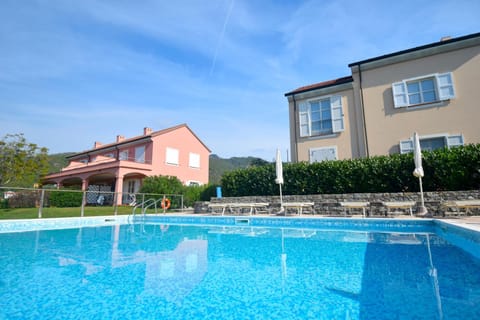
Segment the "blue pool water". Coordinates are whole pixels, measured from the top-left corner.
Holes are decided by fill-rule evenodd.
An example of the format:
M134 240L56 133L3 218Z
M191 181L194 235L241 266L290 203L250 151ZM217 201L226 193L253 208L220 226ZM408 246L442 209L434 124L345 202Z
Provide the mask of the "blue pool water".
M433 224L423 224L405 228L385 227L392 230L373 230L367 226L339 227L338 223L326 228L311 227L306 228L253 226L246 220L238 220L236 226L214 225L181 225L162 222L9 233L0 233L0 319L476 319L480 318L480 258L453 245L438 235L446 232Z

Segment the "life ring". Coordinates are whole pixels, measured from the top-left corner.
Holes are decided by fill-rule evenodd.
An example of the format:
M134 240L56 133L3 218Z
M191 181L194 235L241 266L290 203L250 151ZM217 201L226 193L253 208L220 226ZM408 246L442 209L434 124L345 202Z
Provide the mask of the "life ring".
M169 209L171 205L171 201L167 198L166 198L162 200L161 205L162 209Z

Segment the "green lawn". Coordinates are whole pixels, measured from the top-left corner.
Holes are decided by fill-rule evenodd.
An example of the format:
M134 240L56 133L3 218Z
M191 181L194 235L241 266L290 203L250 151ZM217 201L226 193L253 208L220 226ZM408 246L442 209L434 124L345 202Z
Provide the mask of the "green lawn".
M15 208L11 209L0 209L0 219L27 219L38 218L38 208ZM81 217L81 207L57 208L42 208L42 218L74 217ZM84 210L84 216L91 216L114 215L114 207L91 207L87 206ZM117 215L126 215L132 213L132 207L120 206L117 209ZM141 211L138 209L137 213Z

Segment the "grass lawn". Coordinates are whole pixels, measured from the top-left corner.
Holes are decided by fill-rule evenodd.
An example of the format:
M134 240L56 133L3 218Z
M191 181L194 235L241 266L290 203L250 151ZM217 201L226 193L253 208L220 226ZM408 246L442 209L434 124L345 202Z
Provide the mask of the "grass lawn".
M9 209L0 209L0 219L29 219L38 218L38 208L13 208ZM42 209L42 218L74 217L81 217L81 207L60 208L48 207ZM93 207L86 206L84 209L84 216L91 216L114 215L114 207L101 207L91 206ZM117 209L117 215L127 215L132 213L132 207L126 206L119 206Z

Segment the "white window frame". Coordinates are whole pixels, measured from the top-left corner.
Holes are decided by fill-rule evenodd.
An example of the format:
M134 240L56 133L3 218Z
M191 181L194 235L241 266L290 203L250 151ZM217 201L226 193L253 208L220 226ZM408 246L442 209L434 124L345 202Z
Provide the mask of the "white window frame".
M168 147L166 149L166 164L179 166L179 150L174 148Z
M448 72L444 73L439 73L427 75L422 76L403 80L392 84L392 90L393 96L394 108L398 108L437 103L443 101L449 100L455 98L455 90L454 85L453 76L452 72ZM419 82L427 79L433 79L434 81L436 100L434 101L416 103L414 104L409 102L409 96L407 84L413 82Z
M327 146L325 147L310 148L309 151L309 162L312 163L326 161L338 160L338 150L337 146ZM320 152L328 151L333 152L334 159L327 159L315 160L313 154L316 152Z
M141 163L145 163L145 149L146 149L144 145L143 146L139 146L135 148L135 162Z
M189 167L194 168L200 168L200 154L190 152L189 155Z
M419 137L420 141L424 139L443 138L445 139L445 146L448 148L459 146L464 146L464 138L462 134L438 134L436 135L428 135ZM409 138L411 139L401 140L399 145L401 154L409 153L414 151L413 137Z
M342 99L342 95L327 95L329 96L324 96L313 99L310 99L299 103L298 116L299 114L299 131L300 137L320 136L324 136L333 134L338 133L344 131L344 117ZM330 101L330 108L332 127L332 131L327 133L323 133L312 135L311 107L311 103L327 99L331 100Z

